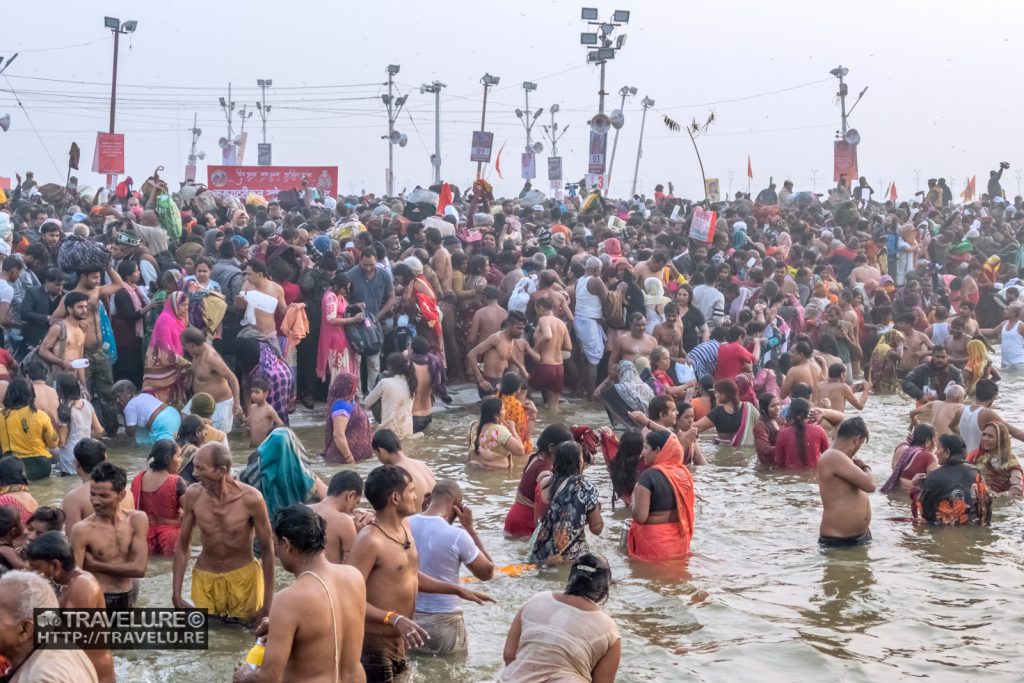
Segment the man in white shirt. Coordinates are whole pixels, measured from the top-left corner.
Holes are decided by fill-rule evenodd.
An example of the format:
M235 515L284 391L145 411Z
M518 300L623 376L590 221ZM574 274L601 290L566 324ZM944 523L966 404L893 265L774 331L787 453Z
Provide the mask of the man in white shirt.
M413 516L408 520L418 553L419 571L433 578L452 583L458 583L461 566L465 565L478 580L490 580L494 573L494 566L474 528L472 511L463 501L462 491L457 483L451 480L438 480L429 496L429 504L425 512ZM429 639L418 650L435 655L466 651L468 646L465 626L458 596L420 592L417 596L414 619L429 633ZM463 528L451 526L457 517Z
M112 395L124 413L126 434L133 437L138 445L152 444L160 440L174 440L181 425L181 414L178 410L149 393L140 393L130 380L120 380L112 386Z
M693 287L693 300L692 304L702 312L711 327L713 321L717 321L725 315L725 301L724 294L712 285L717 277L717 265L707 265L702 279L699 274L695 275L693 281L698 283Z

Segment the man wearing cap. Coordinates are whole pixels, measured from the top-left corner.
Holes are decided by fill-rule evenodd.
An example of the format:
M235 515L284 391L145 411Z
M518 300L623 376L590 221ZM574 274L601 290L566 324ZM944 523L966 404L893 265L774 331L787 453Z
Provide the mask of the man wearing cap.
M119 231L110 250L114 260L113 266L116 268L122 260L130 260L138 264L143 283L153 292L158 279L159 267L155 258L147 252L144 248L140 248L141 244L141 237L131 230Z
M217 411L218 405L213 396L205 392L199 392L194 395L182 412L186 414L191 414L200 418L204 425L203 435L204 443L215 442L222 443L225 447L229 447L227 434L224 430L218 429L214 421L217 417Z

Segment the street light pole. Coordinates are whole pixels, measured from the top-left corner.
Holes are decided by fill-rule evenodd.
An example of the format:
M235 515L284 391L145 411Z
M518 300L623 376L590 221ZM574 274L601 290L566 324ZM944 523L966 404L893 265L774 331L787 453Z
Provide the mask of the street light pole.
M137 21L133 20L122 22L117 18L111 17L104 17L104 26L112 31L114 38L113 60L109 124L109 133L115 133L116 94L117 88L117 77L119 46L119 35L133 33L137 27ZM107 185L112 184L113 175L107 174Z
M605 192L606 196L610 196L610 184L612 177L612 172L616 156L617 146L620 130L622 126L621 121L617 126L614 120L612 124L615 129L615 134L613 142L613 147L609 164L605 185ZM619 92L622 98L619 113L623 113L625 102L628 96L637 94L637 88L628 86L623 86Z
M488 91L491 86L495 86L500 82L500 77L493 76L486 72L480 81L484 88L480 130L485 131L486 112ZM478 160L477 165L476 179L482 178L482 162Z
M430 93L435 95L435 152L431 156L431 160L433 175L433 181L436 185L441 183L441 163L440 140L440 96L441 90L447 86L445 84L435 80L429 85L425 84L421 86L420 90L421 94L426 93Z
M261 115L262 125L262 143L266 144L267 140L266 127L266 121L272 106L266 106L266 89L272 86L272 79L257 79L258 86L261 90L261 102L257 103L257 109Z
M631 193L631 197L636 195L638 173L640 162L642 155L642 148L646 117L647 110L655 105L654 100L645 96L641 103L642 107L642 117L637 156L634 173Z
M382 138L388 142L389 148L386 188L388 196L393 196L394 186L393 163L393 148L396 143L405 147L406 137L395 130L395 123L399 114L407 99L408 95L404 95L396 98L392 95L394 86L393 77L399 73L401 66L392 64L387 66L388 82L388 95L381 95L388 114L388 134Z

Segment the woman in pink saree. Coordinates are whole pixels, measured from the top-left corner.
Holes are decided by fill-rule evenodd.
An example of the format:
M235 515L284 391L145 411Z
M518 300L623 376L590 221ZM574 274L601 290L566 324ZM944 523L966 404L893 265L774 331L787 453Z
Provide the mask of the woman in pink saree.
M146 356L142 390L153 395L162 401L179 409L183 406L186 400L186 384L184 375L191 364L184 358L180 337L188 323L188 296L184 292L176 291L169 294L164 304L163 310L155 323Z
M341 373L359 374L358 356L350 349L344 327L346 324L362 322L362 313L346 318L347 299L350 283L346 273L337 273L323 295L320 332L317 354L317 375L322 379L329 379L332 384Z

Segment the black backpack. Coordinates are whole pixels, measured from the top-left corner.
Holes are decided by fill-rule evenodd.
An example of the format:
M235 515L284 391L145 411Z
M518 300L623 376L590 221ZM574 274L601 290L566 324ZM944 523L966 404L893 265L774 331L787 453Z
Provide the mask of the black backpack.
M362 356L373 356L381 353L384 339L383 333L375 316L367 311L363 310L364 321L357 323L351 323L344 326L350 347L358 354ZM346 317L352 316L361 309L355 308L352 312L346 311Z

